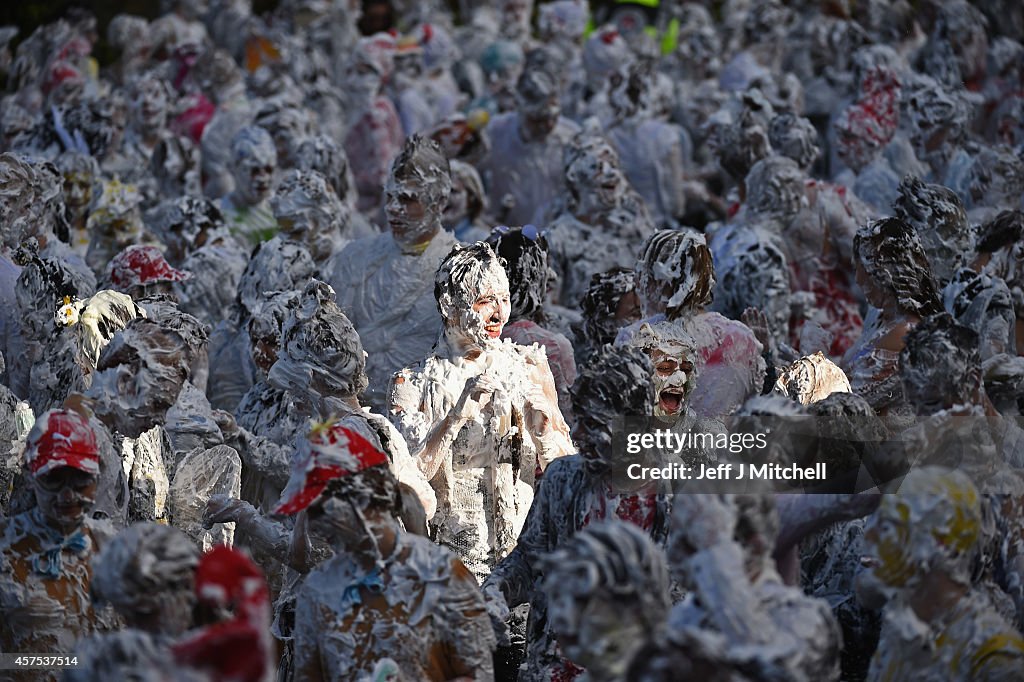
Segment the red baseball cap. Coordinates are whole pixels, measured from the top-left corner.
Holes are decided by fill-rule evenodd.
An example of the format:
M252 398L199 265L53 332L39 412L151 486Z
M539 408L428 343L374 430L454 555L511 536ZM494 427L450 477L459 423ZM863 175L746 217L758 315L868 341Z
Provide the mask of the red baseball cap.
M195 573L195 592L200 602L231 611L235 617L198 629L171 647L177 662L214 674L214 679L237 682L259 682L266 679L272 648L269 630L271 617L270 594L264 574L249 557L239 550L222 545L213 548L201 557Z
M301 445L292 462L291 476L274 513L292 515L306 508L318 498L330 481L336 478L352 475L371 467L388 465L389 461L386 454L375 447L372 443L352 429L335 424L329 424L322 427L316 427Z
M192 277L190 273L175 269L167 263L161 251L154 246L134 245L123 250L112 259L108 273L109 280L113 286L121 288L158 282L186 281Z
M100 455L96 435L87 418L74 411L62 409L52 409L40 415L28 436L24 455L26 464L31 474L37 478L57 468L71 467L93 475L100 475Z

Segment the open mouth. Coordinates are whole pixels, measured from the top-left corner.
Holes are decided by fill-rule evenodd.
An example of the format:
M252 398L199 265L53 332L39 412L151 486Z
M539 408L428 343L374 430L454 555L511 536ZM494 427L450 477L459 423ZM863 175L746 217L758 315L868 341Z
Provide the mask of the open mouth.
M499 338L501 334L502 329L502 325L488 325L484 327L488 336L493 339Z
M681 408L684 396L683 390L677 389L673 389L669 388L661 391L659 395L659 405L664 412L668 414L675 414L679 412Z

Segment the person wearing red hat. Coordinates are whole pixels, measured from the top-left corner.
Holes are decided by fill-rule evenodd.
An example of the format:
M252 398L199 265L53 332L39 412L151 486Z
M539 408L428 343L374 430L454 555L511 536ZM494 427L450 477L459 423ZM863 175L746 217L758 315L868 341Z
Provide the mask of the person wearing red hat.
M166 682L268 682L274 678L274 648L270 630L270 598L263 572L242 552L221 544L202 554L189 537L177 529L160 524L144 523L127 528L108 544L95 560L94 597L111 603L129 626L117 632L95 635L81 641L74 651L79 663L65 672L64 682L89 682L120 679L157 679Z
M236 412L240 444L246 467L241 500L224 495L213 495L206 506L206 523L236 522L237 539L249 549L264 568L275 594L289 583L282 569L286 565L308 573L305 558L297 564L287 552L292 523L275 523L264 516L277 506L288 479L289 462L297 443L307 436L310 420L329 420L355 430L387 455L393 472L401 484L409 486L414 493L403 497L402 521L406 531L426 533L426 520L432 516L436 507L435 494L409 453L402 435L386 419L361 406L358 397L367 382L364 374L365 354L358 334L336 304L334 291L327 285L313 279L301 294L283 293L273 302L276 312L268 306L259 308L252 319L260 323L249 330L262 349L252 357L265 376L245 397Z
M396 515L401 493L384 454L353 430L329 422L318 426L300 446L292 463L292 474L276 512L280 514L305 513L311 531L330 540L336 555L311 572L298 595L295 620L295 679L315 680L357 679L379 672L383 665L408 680L493 680L494 635L475 578L451 552L425 538L402 531Z
M154 523L137 523L117 533L92 560L93 578L90 589L94 602L110 604L124 622L125 628L116 632L98 633L80 640L72 653L78 660L77 666L65 673L64 682L123 679L145 679L147 670L168 668L170 645L175 639L184 637L193 624L197 600L195 578L202 552L188 535L172 526ZM173 682L184 682L175 677Z
M268 682L274 679L274 644L270 632L270 594L263 572L247 555L238 550L222 545L213 548L204 554L195 570L195 595L201 610L218 615L217 619L189 632L171 647L176 663L206 673L209 679L227 682Z
M118 253L111 261L107 269L106 281L107 287L129 295L135 300L156 294L173 294L173 283L191 280L192 274L174 268L168 264L159 248L145 245L132 245Z
M69 410L50 410L40 416L29 434L24 455L24 466L36 499L34 508L7 519L0 527L0 625L0 650L9 653L69 653L77 639L98 630L112 629L115 623L114 614L95 609L89 597L92 574L91 558L115 531L107 522L90 518L89 512L96 498L101 459L98 436L86 418ZM30 679L57 679L52 676Z

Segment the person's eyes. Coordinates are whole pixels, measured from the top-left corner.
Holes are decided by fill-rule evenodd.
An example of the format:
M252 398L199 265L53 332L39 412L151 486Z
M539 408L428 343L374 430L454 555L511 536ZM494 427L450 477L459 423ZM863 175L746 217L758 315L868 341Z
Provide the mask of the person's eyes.
M41 486L46 490L51 492L59 489L61 482L59 479L55 479L51 477L44 476L38 479Z
M77 479L72 482L72 485L76 491L81 491L87 488L92 484L93 480L91 477L82 477L84 478Z

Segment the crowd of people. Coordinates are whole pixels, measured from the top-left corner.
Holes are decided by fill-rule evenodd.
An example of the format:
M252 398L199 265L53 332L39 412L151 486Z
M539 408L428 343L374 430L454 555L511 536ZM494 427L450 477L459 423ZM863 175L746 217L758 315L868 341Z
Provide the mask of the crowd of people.
M163 0L157 19L119 13L105 26L80 8L25 35L0 27L0 339L0 653L73 656L69 667L0 670L0 680L203 682L499 680L550 682L1021 680L1024 676L1024 4L1002 0L727 0L720 2L285 0L257 15L250 0ZM766 419L806 425L755 450L701 444L642 454L644 466L750 463L831 467L827 485L705 491L627 476L620 440L626 417L675 433L738 434Z

